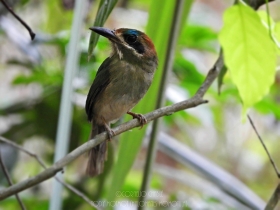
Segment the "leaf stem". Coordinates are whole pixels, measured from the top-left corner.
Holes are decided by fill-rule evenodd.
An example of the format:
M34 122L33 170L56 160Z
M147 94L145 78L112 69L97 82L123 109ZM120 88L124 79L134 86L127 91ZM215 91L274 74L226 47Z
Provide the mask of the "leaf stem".
M162 79L160 84L158 97L157 100L156 108L162 107L165 102L165 95L166 89L168 82L169 76L172 70L174 52L178 36L180 30L182 13L184 6L185 0L177 0L175 4L173 15L173 19L171 25L169 39L166 54L164 66L164 70L162 75ZM152 132L150 138L145 166L144 172L141 189L141 192L144 192L148 190L150 182L152 171L152 166L154 161L157 148L157 141L156 141L159 128L160 124L160 119L156 119L153 123L152 128ZM140 193L139 204L145 202L146 196L145 198L146 193ZM145 205L138 205L139 210L143 209Z

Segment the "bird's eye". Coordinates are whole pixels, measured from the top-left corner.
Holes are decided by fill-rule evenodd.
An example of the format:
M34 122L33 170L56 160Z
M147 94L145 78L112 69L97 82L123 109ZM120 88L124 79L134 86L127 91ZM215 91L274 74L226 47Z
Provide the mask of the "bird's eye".
M129 44L132 44L136 42L137 38L137 36L133 34L128 35L124 36L124 40Z

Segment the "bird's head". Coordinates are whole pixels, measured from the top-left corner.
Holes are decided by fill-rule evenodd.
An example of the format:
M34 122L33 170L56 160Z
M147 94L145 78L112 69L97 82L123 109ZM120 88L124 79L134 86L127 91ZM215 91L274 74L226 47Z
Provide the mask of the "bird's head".
M92 27L91 30L107 38L111 41L114 50L118 55L120 59L125 59L129 58L131 59L133 58L142 60L143 59L153 59L157 61L157 56L154 45L149 37L144 33L135 29L120 28L115 30L110 30L105 28L99 27Z

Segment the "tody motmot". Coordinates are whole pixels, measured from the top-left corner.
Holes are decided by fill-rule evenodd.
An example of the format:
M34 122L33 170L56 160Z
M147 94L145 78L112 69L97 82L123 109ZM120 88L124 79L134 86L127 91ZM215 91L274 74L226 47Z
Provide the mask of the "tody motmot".
M112 53L101 65L98 70L95 78L88 93L85 108L88 119L92 124L90 138L91 139L101 132L107 131L110 140L115 134L110 128L110 124L115 122L127 113L138 119L142 125L147 122L143 115L134 113L130 111L141 99L146 93L152 82L154 74L158 64L157 54L154 45L151 40L147 35L140 31L133 29L122 28L114 30L110 30L102 27L92 27L91 30L109 39L112 46ZM86 171L88 175L95 176L102 173L107 154L107 141L104 141L90 150L89 154L89 158Z

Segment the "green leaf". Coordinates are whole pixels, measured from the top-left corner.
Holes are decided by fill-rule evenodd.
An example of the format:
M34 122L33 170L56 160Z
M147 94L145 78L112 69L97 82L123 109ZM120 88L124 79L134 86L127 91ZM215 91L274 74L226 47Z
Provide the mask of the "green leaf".
M255 11L248 7L240 4L228 8L224 15L224 25L219 35L219 40L223 48L225 63L229 70L231 78L237 87L244 106L245 110L261 100L268 92L274 80L275 69L276 65L276 52L274 44L270 38L268 32L261 22L259 17Z
M151 111L155 108L158 90L162 77L164 64L164 60L166 55L168 39L169 39L169 33L171 26L172 18L174 10L175 1L166 1L156 0L151 3L148 23L146 33L153 41L158 55L159 65L156 71L154 80L148 92L132 111L135 112L144 114ZM145 130L148 126L144 126L141 130L135 129L130 132L126 132L120 136L120 145L118 153L119 154L116 162L113 167L112 174L112 178L109 187L108 193L106 199L108 201L112 201L116 200L116 192L121 189L125 181L127 175L134 162L142 143L143 138L145 134ZM184 4L184 11L189 11L190 6L193 1L189 1ZM182 19L186 19L187 12ZM159 5L161 5L161 10L158 9ZM127 117L126 119L131 119L131 117Z
M142 113L144 114L153 110L155 106L158 90L162 75L164 62L164 58L166 54L167 45L168 41L173 11L175 1L164 1L156 0L151 3L148 25L147 28L147 35L153 40L158 55L159 61L159 65L156 71L154 80L149 90L142 100L133 108L132 112ZM114 201L116 196L116 192L120 190L123 185L127 175L130 169L133 164L139 150L141 146L143 137L144 137L147 126L144 126L141 130L135 129L131 132L127 132L121 135L119 151L118 152L119 155L115 164L112 171L112 177L110 185L110 189L108 190L107 201ZM161 6L161 10L158 10L159 3ZM132 119L129 117L125 119ZM160 19L157 17L161 17ZM153 29L157 28L157 30Z
M97 13L97 15L94 23L93 26L103 26L106 20L115 6L118 0L101 0L99 6ZM99 37L99 35L94 32L91 32L91 33L88 50L88 60L89 60L96 45Z

